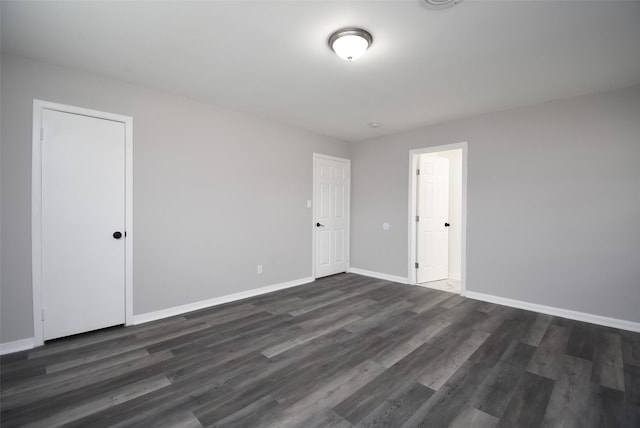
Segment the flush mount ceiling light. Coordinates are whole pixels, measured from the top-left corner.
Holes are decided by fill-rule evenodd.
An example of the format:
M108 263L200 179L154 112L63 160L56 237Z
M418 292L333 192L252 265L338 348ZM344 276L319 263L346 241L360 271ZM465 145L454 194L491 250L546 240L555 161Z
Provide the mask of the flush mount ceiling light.
M455 5L463 1L464 0L424 0L424 3L429 7L433 9L444 9Z
M331 49L341 58L348 61L351 61L356 59L362 55L372 43L373 39L370 33L360 28L344 28L333 33L329 38L328 43Z

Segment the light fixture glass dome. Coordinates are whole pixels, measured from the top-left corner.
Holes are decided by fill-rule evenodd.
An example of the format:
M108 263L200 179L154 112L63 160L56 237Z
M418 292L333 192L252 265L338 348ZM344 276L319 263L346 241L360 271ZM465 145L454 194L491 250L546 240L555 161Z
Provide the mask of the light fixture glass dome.
M371 34L364 30L357 28L348 28L339 30L332 34L328 41L331 48L339 57L345 60L350 61L354 60L361 56L368 48L372 42L372 38Z

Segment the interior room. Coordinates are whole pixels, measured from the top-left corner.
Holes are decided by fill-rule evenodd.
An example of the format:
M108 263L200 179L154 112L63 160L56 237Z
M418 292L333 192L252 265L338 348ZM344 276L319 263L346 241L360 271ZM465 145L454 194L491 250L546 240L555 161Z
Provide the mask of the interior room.
M277 1L1 1L0 6L0 422L1 426L351 427L359 426L588 427L640 425L640 1L487 0Z

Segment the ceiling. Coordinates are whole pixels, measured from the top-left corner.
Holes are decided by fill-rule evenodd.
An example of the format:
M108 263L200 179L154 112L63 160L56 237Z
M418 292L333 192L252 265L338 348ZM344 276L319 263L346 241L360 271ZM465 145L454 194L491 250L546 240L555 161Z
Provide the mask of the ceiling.
M3 51L77 68L148 87L156 88L348 141L356 141L477 114L632 85L640 83L640 1L497 1L467 0L446 10L432 10L419 0L357 1L162 1L46 2L1 0L1 34ZM326 43L332 31L349 26L359 26L371 32L375 40L366 55L350 63L336 57ZM380 128L369 128L369 122L380 122Z

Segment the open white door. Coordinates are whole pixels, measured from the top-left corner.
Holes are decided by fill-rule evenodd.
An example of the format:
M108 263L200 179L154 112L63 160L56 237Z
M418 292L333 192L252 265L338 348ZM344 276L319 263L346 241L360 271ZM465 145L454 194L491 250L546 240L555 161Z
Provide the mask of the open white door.
M316 278L344 272L348 269L349 245L349 220L350 164L349 160L314 154L314 269Z
M419 155L418 193L417 220L417 283L422 283L444 279L448 278L448 247L449 241L448 234L449 188L449 160L432 155Z
M42 192L41 221L42 232L41 265L43 338L46 340L125 323L125 123L44 108L42 112L41 137Z

